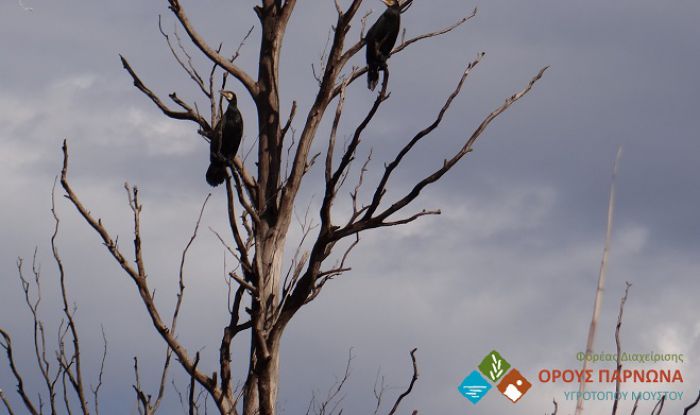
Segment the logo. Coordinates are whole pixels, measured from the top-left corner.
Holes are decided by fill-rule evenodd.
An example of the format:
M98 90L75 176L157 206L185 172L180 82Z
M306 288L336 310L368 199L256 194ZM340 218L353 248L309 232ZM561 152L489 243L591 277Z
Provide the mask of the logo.
M497 387L500 392L514 403L518 401L532 386L522 375L517 369L514 369L508 373L498 385Z
M463 396L469 400L474 404L478 403L481 399L492 387L476 370L464 379L459 388L459 389Z
M504 358L497 351L493 350L485 357L478 366L478 370L472 371L459 385L458 390L464 397L474 404L477 404L492 388L492 383L496 384L496 388L507 398L514 403L521 399L533 385L516 369L511 369L510 363Z

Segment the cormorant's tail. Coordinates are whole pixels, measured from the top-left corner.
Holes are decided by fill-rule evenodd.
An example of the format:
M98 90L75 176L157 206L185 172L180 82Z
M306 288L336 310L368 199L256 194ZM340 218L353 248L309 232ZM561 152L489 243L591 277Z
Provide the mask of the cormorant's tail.
M227 177L226 164L219 161L212 161L206 173L206 181L210 186L215 187L223 183Z
M367 72L368 76L367 81L368 79L368 88L373 91L376 87L378 83L379 79L379 67L374 65L370 65Z

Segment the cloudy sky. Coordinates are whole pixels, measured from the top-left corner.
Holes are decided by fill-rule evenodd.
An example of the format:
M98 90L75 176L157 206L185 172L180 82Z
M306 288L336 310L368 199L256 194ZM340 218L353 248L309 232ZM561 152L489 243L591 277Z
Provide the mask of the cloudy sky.
M410 136L430 122L456 83L466 63L483 50L486 54L438 131L416 151L391 184L394 193L405 189L458 148L482 119L544 66L552 66L534 90L495 122L469 156L416 202L415 208L441 208L444 214L402 228L366 234L352 257L353 271L328 286L320 298L297 315L284 338L280 413L303 414L314 391L322 395L343 371L350 348L354 357L344 403L347 414L373 411L373 385L378 373L385 378L388 396L398 394L410 378L409 350L417 346L421 378L404 409L427 414L471 414L514 413L513 404L493 391L475 406L458 394L457 386L490 350L497 349L534 384L517 406L517 413L544 413L556 398L563 414L574 410L563 394L576 386L537 382L539 370L578 368L576 354L584 348L602 249L612 162L618 145L624 146L618 181L618 203L597 350L613 352L617 308L627 280L632 283L623 330L623 349L630 353L684 353L685 365L646 365L639 368L682 369L683 384L626 384L626 390L684 391L683 402L670 402L667 411L677 413L696 395L700 380L696 358L700 357L700 237L700 144L699 129L700 5L697 1L597 0L574 4L551 0L506 1L418 0L402 21L409 36L445 26L479 6L478 16L446 37L423 43L392 60L391 97L366 135L362 155L372 148L375 173ZM179 254L186 244L205 196L213 192L188 264L188 289L179 337L192 350L202 350L207 370L213 370L226 302L224 268L232 265L210 229L225 230L223 189L210 189L203 180L209 153L193 125L165 119L131 84L117 57L123 53L148 85L163 95L172 92L204 104L170 55L157 27L159 13L167 31L175 26L164 2L90 2L74 0L4 0L0 5L0 188L3 196L0 206L0 326L13 333L19 362L34 394L41 390L32 364L30 323L17 278L17 257L29 264L36 246L44 283L41 309L53 340L60 319L55 267L50 258L51 189L61 164L60 142L67 137L71 153L71 181L87 206L126 242L131 232L123 182L139 185L143 204L145 256L160 307L173 307ZM101 351L100 325L110 338L102 413L121 414L134 412L132 358L137 355L146 369L142 381L154 391L163 350L131 285L71 206L59 197L57 209L62 221L59 242L79 323L89 381L94 383ZM314 96L311 64L320 57L335 13L332 0L301 1L290 24L281 69L284 111L297 99L302 115ZM255 22L252 1L185 1L191 18L208 40L232 51ZM358 82L349 94L342 134L347 135L374 96ZM300 197L300 209L319 204L318 167ZM254 72L258 26L239 57L241 66ZM19 407L7 363L0 359L0 386ZM254 125L253 104L243 97L240 104L248 126ZM163 413L181 413L173 388ZM382 3L366 0L360 14L374 8L374 19ZM592 414L608 410L610 403L588 404ZM591 390L612 390L612 384L593 384ZM175 383L184 388L181 370L175 368ZM255 133L247 130L247 146Z

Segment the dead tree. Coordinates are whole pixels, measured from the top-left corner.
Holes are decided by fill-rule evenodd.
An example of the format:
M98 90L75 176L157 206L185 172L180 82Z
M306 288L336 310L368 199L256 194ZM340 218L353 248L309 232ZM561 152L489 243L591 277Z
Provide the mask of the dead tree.
M178 63L187 73L208 102L208 114L203 114L196 104L187 102L174 92L165 99L149 88L123 55L121 61L137 89L147 96L168 118L195 122L200 135L209 140L216 136L223 111L220 91L232 77L236 84L255 105L257 121L256 142L257 153L254 162L248 162L240 155L228 164L229 176L225 182L228 218L233 247L229 250L237 259L237 267L228 274L235 289L228 324L224 327L219 350L218 372L209 375L198 368L200 355L193 356L175 334L175 325L184 290L182 278L174 317L168 322L155 304L142 253L140 215L142 207L137 188L127 186L134 227L133 253L126 253L99 218L83 204L68 180L68 147L63 145L64 159L60 182L68 198L83 218L97 233L112 256L135 285L155 329L192 381L206 392L221 414L274 415L276 410L282 336L289 323L302 307L316 298L329 281L349 271L349 256L364 231L407 224L425 216L440 214L439 209L410 211L411 205L428 186L439 180L470 152L491 122L530 91L547 68L541 69L522 90L508 97L459 142L451 155L395 198L387 198L389 182L408 154L435 132L469 76L485 56L482 52L467 65L432 123L408 137L385 164L376 183L370 184L365 176L370 158L362 164L354 184L349 186L351 214L340 221L335 207L342 186L347 183L367 129L389 97L389 70L384 70L379 92L359 124L348 128L350 138L342 150L337 144L347 92L368 69L363 65L350 66L365 44L363 35L368 14L361 15L362 0L334 0L338 18L333 23L328 48L322 59L319 74L314 71L318 84L311 105L295 130L294 118L299 110L295 101L287 118L280 112L280 56L288 23L295 9L297 0L261 0L251 13L257 15L260 40L257 74L246 73L236 62L241 48L228 55L204 39L179 0L168 0L168 7L187 37L161 31ZM304 227L304 239L298 245L287 241L301 185L321 154L311 153L312 143L322 139L328 140L320 168L325 184L316 227ZM250 330L251 338L249 369L241 391L235 390L231 367L231 345L236 335ZM474 12L443 28L414 37L402 36L391 55L402 53L418 42L447 34L475 16ZM188 49L194 47L211 63L206 74L197 68ZM156 408L136 385L142 412L153 413ZM322 138L319 130L322 119L329 111L333 121L328 136ZM291 248L297 247L292 263L286 268L283 263L284 253ZM355 39L349 39L351 25L363 28ZM414 374L407 395L418 378L413 352ZM390 413L395 413L404 395L400 395ZM193 393L190 389L190 413L194 412ZM364 186L370 196L366 199L360 189ZM412 0L403 3L406 11Z
M237 53L230 58L202 38L179 0L168 0L169 7L190 40L213 64L208 77L204 76L169 43L181 64L209 100L210 117L205 118L194 105L186 103L174 93L169 96L178 109L173 109L149 89L123 57L122 62L138 89L149 97L168 117L196 122L203 137L212 138L221 117L221 100L214 85L221 67L223 83L232 76L254 101L257 111L257 150L256 171L252 172L239 155L230 166L231 176L226 182L229 221L241 272L229 274L238 285L233 310L221 342L219 378L198 371L194 361L161 318L152 300L141 255L139 231L140 206L136 190L132 190L131 206L134 213L136 267L127 261L106 230L82 205L67 181L67 153L61 182L68 196L84 217L98 232L114 257L135 282L156 328L190 376L208 391L222 414L236 413L238 400L232 386L230 349L233 338L243 330L252 330L251 361L243 392L242 414L275 414L281 339L286 327L298 310L317 296L328 281L349 270L346 261L361 232L372 229L409 223L423 216L439 214L439 209L401 215L428 185L437 181L471 151L478 138L495 118L531 90L546 68L541 70L523 90L509 97L485 119L449 158L402 196L392 201L384 200L390 178L409 152L436 129L470 73L481 61L483 54L468 64L452 94L448 97L433 123L410 138L387 165L369 200L359 201L358 191L363 182L362 173L352 194L353 212L348 222L338 223L333 219L333 206L340 189L347 177L366 128L388 98L389 71L384 71L381 89L362 122L357 126L341 156L336 160L336 138L345 102L345 91L368 70L364 67L348 68L349 62L364 46L363 36L353 41L346 39L352 23L363 21L357 18L362 1L354 0L346 7L336 0L337 20L334 25L331 44L322 66L318 89L301 128L297 143L290 143L289 132L297 109L295 103L286 122L280 112L279 79L281 51L288 22L296 6L296 0L263 0L255 9L261 35L257 78L243 71L235 62ZM335 100L336 106L324 163L325 192L319 215L320 226L310 249L297 255L290 273L285 276L282 263L296 200L301 184L317 158L310 151L323 116ZM447 33L473 17L473 13L448 27L400 42L392 53L399 53L418 41ZM335 264L326 264L334 247L346 239L353 240ZM249 321L241 322L240 305L244 296L250 298ZM185 49L178 37L177 46L184 53ZM285 161L285 148L291 145L291 149Z

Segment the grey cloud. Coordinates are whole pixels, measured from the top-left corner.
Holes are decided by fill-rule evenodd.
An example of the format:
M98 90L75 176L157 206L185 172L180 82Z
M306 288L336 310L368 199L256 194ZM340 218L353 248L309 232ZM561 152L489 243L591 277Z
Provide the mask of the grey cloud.
M499 348L532 381L541 367L576 367L575 355L584 344L602 246L611 164L617 144L625 145L618 185L618 207L599 347L611 351L617 306L626 279L634 283L626 314L623 342L632 350L675 348L691 357L700 353L697 318L698 178L697 102L698 30L694 17L700 10L697 2L683 1L668 5L649 1L593 2L577 5L549 1L509 2L500 0L481 4L478 16L450 36L417 46L414 52L392 58L392 96L367 134L362 151L374 153L368 184L401 143L432 120L466 64L479 50L488 52L439 129L397 174L388 197L396 196L455 150L481 119L545 65L552 66L535 91L497 120L462 164L419 199L417 208L442 208L445 215L384 233L368 233L352 257L353 272L330 284L318 301L302 312L287 334L280 402L286 414L304 411L313 389L323 391L342 372L349 347L354 346L353 374L345 402L349 414L372 408L372 386L379 367L395 393L409 380L409 349L417 345L422 376L409 406L433 413L502 413L513 405L493 395L474 408L456 393L456 386L488 350ZM0 324L16 333L19 344L31 344L13 267L18 254L29 259L37 243L46 278L45 315L55 310L55 279L48 251L50 188L60 165L60 141L69 138L74 186L128 249L130 224L122 183L126 180L142 188L147 259L159 303L172 308L178 259L208 188L203 180L207 150L192 124L167 121L133 88L116 55L123 53L149 86L163 95L175 90L188 100L198 96L185 75L176 68L155 26L160 12L168 29L174 24L164 4L33 1L30 14L9 1L0 6L0 47L12 58L0 61L0 189L6 197L0 205L3 237L0 243ZM111 340L104 413L133 412L131 357L161 360L164 348L148 325L132 287L70 206L59 200L63 226L60 240L92 370L100 355L99 325L103 323ZM224 250L207 228L224 229L223 198L218 189L210 203L188 267L188 291L180 334L188 346L214 358L220 322L198 324L197 318L216 315L225 305ZM334 13L333 2L301 2L290 27L282 74L285 110L294 98L299 101L298 128L311 101L314 82L310 66L321 54ZM227 50L233 50L254 20L250 2L188 2L192 17L209 40L224 39ZM405 19L408 36L448 24L478 4L455 0L433 3L417 2ZM536 384L518 408L530 414L549 410L552 396L561 401L566 386ZM348 135L373 97L359 83L349 94L342 134ZM255 73L256 31L241 54L240 65ZM314 171L301 196L317 205L321 170ZM255 133L252 102L242 99L249 145ZM687 363L683 391L694 396L700 378ZM0 373L0 388L12 390L4 368ZM328 129L328 119L316 146L321 152ZM22 366L29 367L31 353L21 353ZM362 10L379 9L380 2L367 2ZM146 372L145 382L156 383L157 373ZM180 411L173 399L165 413ZM181 371L174 369L177 382L184 382ZM237 358L246 356L241 341ZM679 402L667 409L678 412Z

